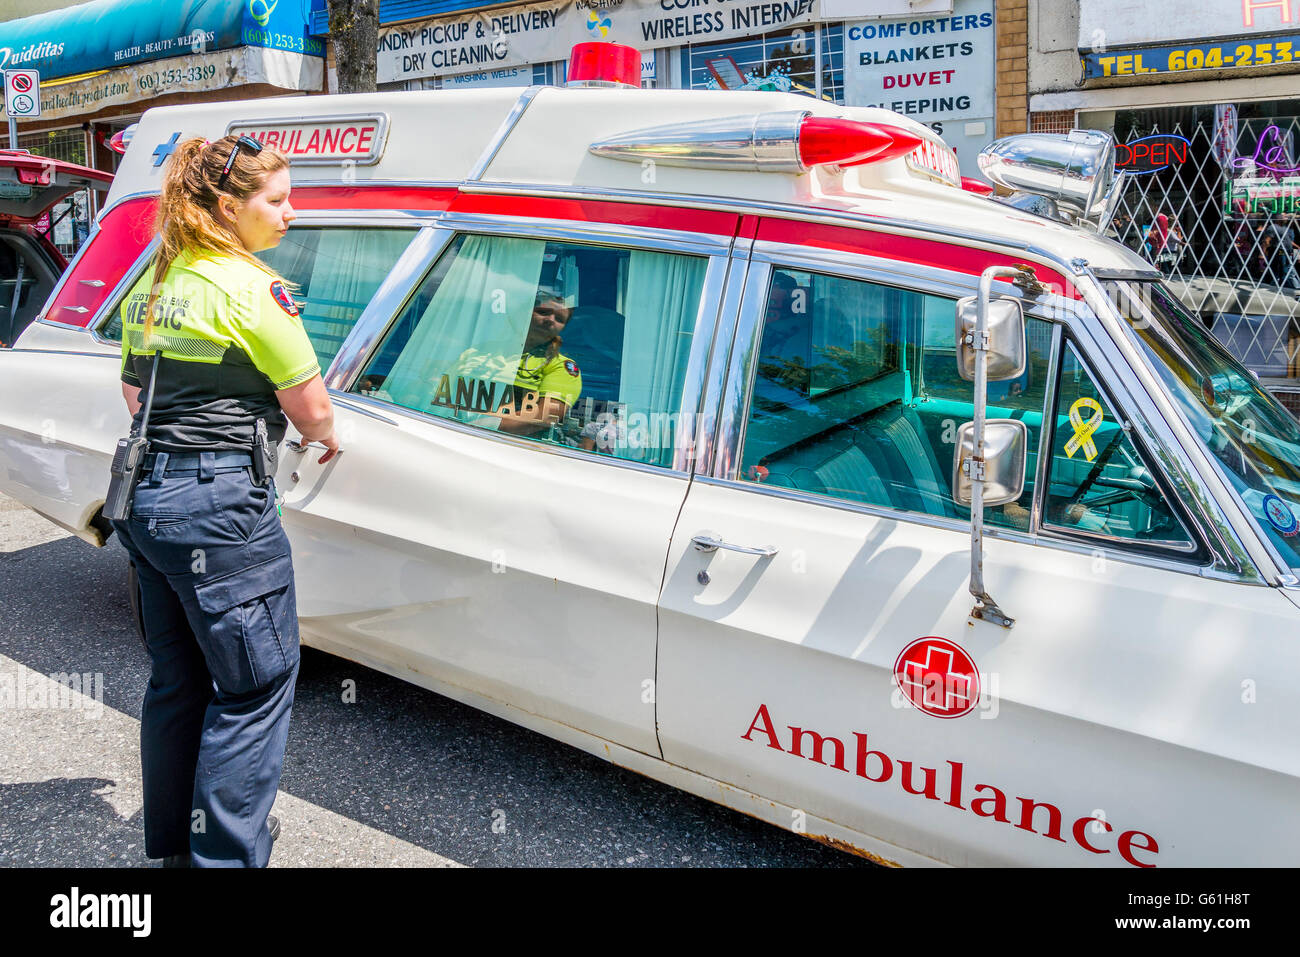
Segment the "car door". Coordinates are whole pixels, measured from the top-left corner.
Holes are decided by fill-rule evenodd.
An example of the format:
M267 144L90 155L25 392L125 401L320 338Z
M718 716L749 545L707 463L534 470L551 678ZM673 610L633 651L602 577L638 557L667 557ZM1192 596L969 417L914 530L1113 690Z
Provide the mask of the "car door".
M674 534L660 607L658 727L665 759L785 806L797 831L811 815L860 835L859 846L894 860L934 859L951 863L1143 866L1289 860L1298 848L1287 808L1297 797L1295 762L1284 738L1286 695L1266 704L1249 689L1280 660L1295 667L1294 613L1281 596L1210 554L1191 506L1143 437L1153 434L1074 303L1051 297L1029 307L1026 375L990 386L990 416L1024 420L1031 439L1026 491L1019 501L986 511L984 581L1015 624L1009 629L971 617L969 511L951 502L952 441L974 398L952 362L955 299L975 292L975 275L759 241L755 250L719 406L718 437L711 473L694 481ZM981 253L956 246L938 261L979 263ZM1209 808L1232 809L1233 826L1206 826Z
M315 450L287 454L278 474L298 575L299 610L306 642L454 694L468 692L657 756L654 711L656 608L667 549L689 480L695 412L729 261L730 238L616 226L452 216L426 234L424 267L416 282L388 290L385 307L359 324L330 380L343 453L323 467Z

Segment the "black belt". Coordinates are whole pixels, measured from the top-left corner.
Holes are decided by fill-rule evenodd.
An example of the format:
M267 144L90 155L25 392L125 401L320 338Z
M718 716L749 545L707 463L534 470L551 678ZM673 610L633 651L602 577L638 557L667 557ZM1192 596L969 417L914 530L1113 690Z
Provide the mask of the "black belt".
M151 452L144 457L142 468L142 475L147 477L158 468L160 458L166 457L162 464L162 472L167 475L198 476L205 473L230 472L253 468L252 456L249 452L233 451L211 451L186 453L166 452Z

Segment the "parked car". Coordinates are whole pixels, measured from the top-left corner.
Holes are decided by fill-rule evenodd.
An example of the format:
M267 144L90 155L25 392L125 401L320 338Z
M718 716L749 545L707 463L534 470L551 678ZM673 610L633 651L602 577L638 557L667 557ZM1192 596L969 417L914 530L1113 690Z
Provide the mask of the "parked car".
M152 215L169 143L242 131L290 153L298 221L266 260L297 287L303 324L318 351L345 452L324 466L298 441L283 446L276 481L293 550L303 642L416 683L696 794L884 863L1072 865L1290 865L1300 854L1300 756L1291 727L1300 699L1300 428L1182 308L1149 263L1096 232L1112 201L1113 145L1095 133L1009 139L986 150L983 171L1000 184L1036 192L1063 223L964 190L955 154L928 129L899 115L777 92L658 91L575 68L578 86L269 99L151 109L141 121L88 247L13 351L0 356L0 489L95 545L108 535L100 514L114 442L129 428L119 389L120 301L153 256ZM562 399L558 415L539 412L546 393ZM560 384L528 385L544 364Z
M13 150L0 150L0 348L11 346L41 309L67 265L67 260L51 238L50 210L59 202L81 188L107 189L113 178L111 173Z

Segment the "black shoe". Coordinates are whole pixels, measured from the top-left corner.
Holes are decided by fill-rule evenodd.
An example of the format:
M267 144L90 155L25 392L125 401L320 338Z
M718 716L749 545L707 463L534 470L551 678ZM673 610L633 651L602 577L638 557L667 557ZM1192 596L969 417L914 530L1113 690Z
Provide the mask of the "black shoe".
M187 868L192 867L192 861L190 853L168 856L163 859L162 867L167 868Z
M272 842L276 841L279 837L281 828L279 818L274 815L268 815L267 823Z

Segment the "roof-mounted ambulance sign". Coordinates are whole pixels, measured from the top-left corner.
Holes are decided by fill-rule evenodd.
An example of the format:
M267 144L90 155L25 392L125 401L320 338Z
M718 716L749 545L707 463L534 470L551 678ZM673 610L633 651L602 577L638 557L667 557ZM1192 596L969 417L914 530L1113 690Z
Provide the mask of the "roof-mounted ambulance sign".
M963 187L963 180L960 173L958 158L954 150L941 142L925 138L907 157L907 165L911 170L957 187Z
M346 161L361 165L372 165L380 161L385 148L388 129L388 114L374 114L325 117L301 121L233 122L227 128L227 134L246 134L266 145L276 147L287 155L292 165L337 165Z

